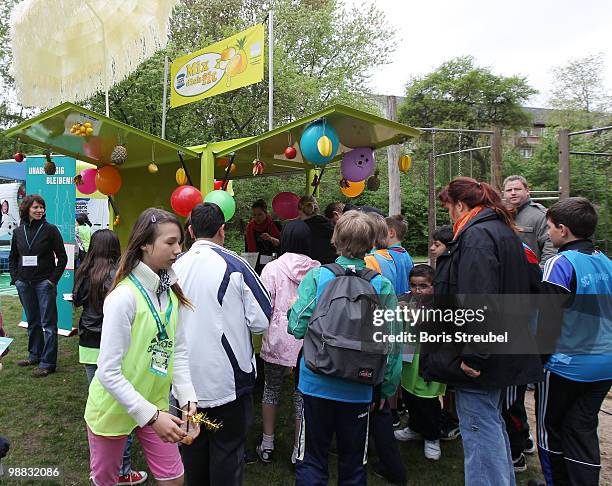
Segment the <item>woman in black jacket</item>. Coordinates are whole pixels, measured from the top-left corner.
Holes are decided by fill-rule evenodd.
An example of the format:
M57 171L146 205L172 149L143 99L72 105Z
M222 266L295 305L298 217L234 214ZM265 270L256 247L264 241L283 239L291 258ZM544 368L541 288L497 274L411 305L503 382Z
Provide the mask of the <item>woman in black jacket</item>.
M44 377L55 371L57 360L57 307L56 303L57 285L67 264L67 256L61 234L56 226L47 222L44 217L46 208L44 199L38 195L29 195L24 198L19 209L21 224L13 233L9 258L9 269L12 283L17 287L19 297L27 318L29 340L28 344L29 358L16 362L20 366L38 366L33 372L34 377Z
M503 205L500 197L490 185L464 176L453 180L439 195L440 202L446 207L453 222L454 239L448 246L449 251L438 258L434 283L436 306L446 313L451 313L454 319L437 324L437 334L451 336L451 342L424 345L420 365L420 373L427 381L438 381L453 385L456 390L456 402L464 448L465 483L471 486L509 486L515 484L514 471L505 425L501 415L502 391L507 385L518 385L541 381L542 369L531 333L528 296L531 290L530 271L521 241L515 232L512 216ZM501 335L508 330L508 342L499 344L472 342L475 336ZM468 315L466 309L483 312L484 321L467 322L457 316ZM461 332L461 340L456 337L456 332Z
M298 208L299 218L303 220L310 229L311 239L311 251L308 256L313 259L319 261L322 265L335 262L338 255L336 250L331 242L331 238L334 230L334 226L331 221L319 213L319 207L316 198L312 196L302 196L298 203Z

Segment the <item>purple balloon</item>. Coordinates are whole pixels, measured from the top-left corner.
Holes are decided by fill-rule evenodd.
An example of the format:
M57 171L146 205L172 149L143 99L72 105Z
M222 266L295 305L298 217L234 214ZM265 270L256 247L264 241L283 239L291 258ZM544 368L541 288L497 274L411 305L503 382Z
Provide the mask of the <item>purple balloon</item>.
M78 191L86 195L94 193L97 189L95 181L97 172L97 168L90 168L82 171L80 175L81 175L83 183L77 186Z
M341 163L341 170L343 177L349 181L354 182L362 181L369 177L375 170L376 162L374 158L374 154L372 149L368 147L358 147L345 154Z

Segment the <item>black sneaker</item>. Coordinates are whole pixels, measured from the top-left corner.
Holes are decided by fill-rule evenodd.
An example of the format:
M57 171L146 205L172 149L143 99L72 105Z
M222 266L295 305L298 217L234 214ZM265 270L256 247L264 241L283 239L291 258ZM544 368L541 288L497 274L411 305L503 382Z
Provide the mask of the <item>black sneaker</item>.
M537 448L534 440L532 436L530 434L525 443L525 448L523 452L530 455L535 453Z
M526 461L524 454L520 453L522 454L516 459L513 459L513 465L515 474L516 473L520 472L524 472L527 470L527 466Z
M249 465L250 464L254 464L258 462L258 455L252 452L252 450L245 448L244 460L245 464Z
M272 462L273 449L262 449L261 445L256 446L256 453L259 458L263 463L268 464Z
M393 423L394 424L392 424L394 428L399 427L401 424L401 419L399 414L397 410L395 409L392 410Z
M461 436L459 425L448 424L446 427L441 430L440 440L446 441L455 440Z

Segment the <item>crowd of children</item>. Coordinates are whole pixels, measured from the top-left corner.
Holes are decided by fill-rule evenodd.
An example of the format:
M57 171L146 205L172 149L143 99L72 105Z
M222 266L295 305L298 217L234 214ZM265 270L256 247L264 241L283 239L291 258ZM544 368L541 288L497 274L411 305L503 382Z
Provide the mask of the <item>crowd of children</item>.
M218 207L207 202L196 207L186 228L195 244L182 254L185 231L175 216L161 209L147 209L138 217L122 256L117 237L109 229L94 232L75 279L74 305L84 307L79 323L79 357L90 383L85 415L90 452L91 481L98 486L141 484L148 473L130 469L131 442L135 436L142 446L152 475L163 485L204 484L229 486L242 484L246 437L253 418L252 394L256 370L251 334L263 333L261 354L265 379L262 402L262 434L255 453L263 464L279 460L275 447L276 416L284 379L294 374L294 448L285 458L295 464L295 481L298 486L327 485L329 480L328 460L334 436L338 460L338 484L366 485L370 439L378 459L372 470L393 484L407 484L407 472L399 450L402 441L422 440L424 457L435 462L443 457L440 441L463 437L465 483L471 485L515 485L514 472L524 470L523 452L535 452L528 429L512 427L516 389L536 382L537 445L546 485L597 485L600 468L597 413L612 384L612 303L612 263L590 240L597 223L597 212L586 198L568 198L553 205L546 214L550 239L559 252L546 263L539 289L557 299L540 314L538 322L520 323L522 339L537 341L542 355L493 354L478 346L380 343L373 338L378 310L458 308L466 302L457 295L534 293L529 274L530 252L514 231L513 214L490 185L460 176L438 195L454 225L438 227L432 236L430 265L415 265L404 247L408 226L401 216L384 217L370 208L332 203L321 216L315 198L306 195L299 203L299 217L279 229L268 214L265 201L256 201L245 238L247 250L280 254L255 273L238 255L224 248L224 218ZM383 324L382 335L418 334L426 323L394 317ZM514 430L523 434L518 450L507 440ZM15 259L15 279L19 279L23 258ZM328 248L334 248L338 256L330 263Z

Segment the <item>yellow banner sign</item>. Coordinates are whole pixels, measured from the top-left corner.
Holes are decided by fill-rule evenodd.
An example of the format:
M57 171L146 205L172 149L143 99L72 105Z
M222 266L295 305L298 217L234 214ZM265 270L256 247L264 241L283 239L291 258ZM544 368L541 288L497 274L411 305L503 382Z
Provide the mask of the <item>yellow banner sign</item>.
M262 81L264 73L264 25L256 25L231 37L195 52L176 59L171 64L171 89L170 106L173 108Z

